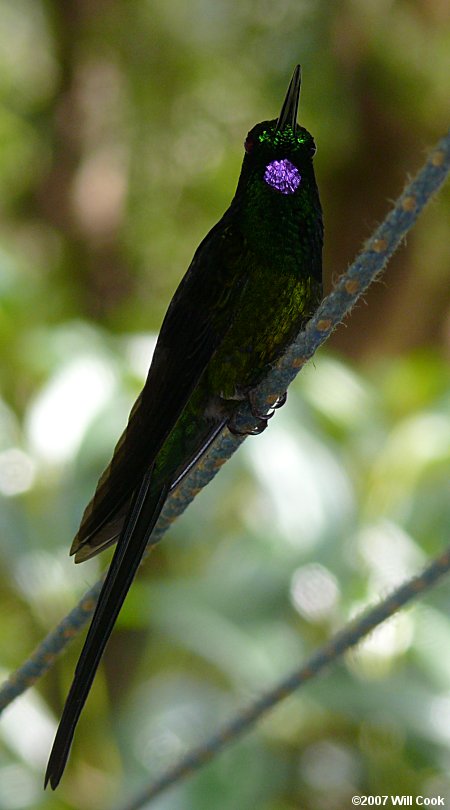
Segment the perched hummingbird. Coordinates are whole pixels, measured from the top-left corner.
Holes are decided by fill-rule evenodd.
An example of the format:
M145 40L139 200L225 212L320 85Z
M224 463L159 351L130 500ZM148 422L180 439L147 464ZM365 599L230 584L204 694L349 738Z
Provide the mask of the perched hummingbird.
M84 514L70 552L78 563L117 543L76 670L50 756L45 779L55 789L62 775L76 726L106 644L166 498L225 426L237 433L234 417L242 400L252 401L252 391L317 308L321 298L322 213L312 162L316 149L312 135L296 123L302 71L296 66L278 119L259 123L247 134L244 159L236 192L228 210L199 245L188 270L173 297L162 324L146 383L132 410L126 428ZM268 415L254 413L257 433L266 426Z

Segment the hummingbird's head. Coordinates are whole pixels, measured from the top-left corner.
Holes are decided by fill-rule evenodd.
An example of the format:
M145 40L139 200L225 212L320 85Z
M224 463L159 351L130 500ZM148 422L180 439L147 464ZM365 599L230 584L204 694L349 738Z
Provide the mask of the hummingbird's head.
M278 121L274 120L256 125L248 134L244 144L245 150L244 166L249 179L262 181L271 189L283 195L292 195L298 190L312 170L312 159L316 151L314 140L308 131L299 125L286 124L281 130L278 126Z
M276 197L295 195L307 189L311 182L315 185L312 159L316 150L314 139L307 130L297 124L297 118L301 81L301 73L300 66L296 66L278 119L257 124L248 134L245 141L245 154L240 183L242 192L245 186L252 196L265 188Z
M292 234L291 222L296 229L299 239L306 239L313 230L321 230L321 209L313 166L313 159L316 149L313 137L306 129L297 124L297 114L300 94L301 76L300 66L296 66L278 119L258 124L250 130L245 141L245 154L235 199L241 215L242 228L253 249L267 251L276 248L284 229L288 228Z

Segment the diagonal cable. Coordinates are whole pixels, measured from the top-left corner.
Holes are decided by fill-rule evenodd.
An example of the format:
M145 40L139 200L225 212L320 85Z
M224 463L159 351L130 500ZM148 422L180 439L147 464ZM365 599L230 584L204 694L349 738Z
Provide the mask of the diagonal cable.
M425 568L421 574L412 578L398 588L388 597L356 619L350 622L309 658L304 665L276 684L274 688L266 692L246 709L242 711L203 744L193 749L177 763L127 803L121 806L119 810L137 810L168 789L191 775L216 756L226 747L250 731L261 718L270 710L300 687L316 677L357 644L371 631L393 615L399 609L416 597L433 587L450 569L450 547Z

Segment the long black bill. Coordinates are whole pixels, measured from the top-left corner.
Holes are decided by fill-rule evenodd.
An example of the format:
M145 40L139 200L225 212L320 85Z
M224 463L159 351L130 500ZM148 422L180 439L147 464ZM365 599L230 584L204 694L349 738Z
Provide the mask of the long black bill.
M297 123L297 115L299 102L301 83L301 66L297 65L295 69L277 122L276 129L282 131L286 126L290 126L295 134Z

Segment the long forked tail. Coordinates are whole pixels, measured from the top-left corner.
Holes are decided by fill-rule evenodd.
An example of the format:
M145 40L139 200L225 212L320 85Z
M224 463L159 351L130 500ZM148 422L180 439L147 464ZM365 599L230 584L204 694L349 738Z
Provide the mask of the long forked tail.
M59 783L65 767L77 722L89 692L98 666L105 647L127 593L131 585L151 534L166 499L170 484L160 487L155 493L150 486L152 470L150 470L145 476L134 498L126 521L98 600L92 621L78 662L70 691L66 701L49 760L45 777L45 788L49 782L54 790Z

